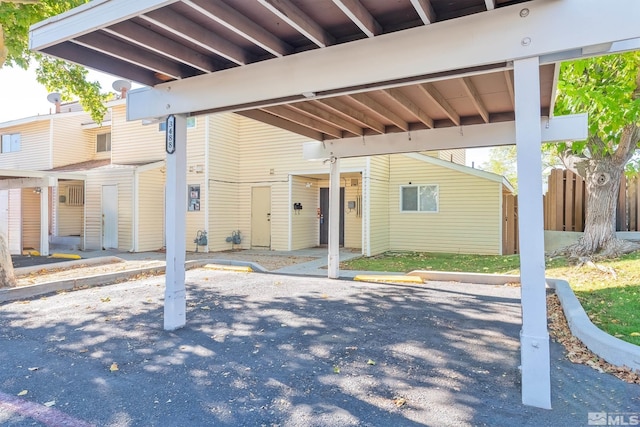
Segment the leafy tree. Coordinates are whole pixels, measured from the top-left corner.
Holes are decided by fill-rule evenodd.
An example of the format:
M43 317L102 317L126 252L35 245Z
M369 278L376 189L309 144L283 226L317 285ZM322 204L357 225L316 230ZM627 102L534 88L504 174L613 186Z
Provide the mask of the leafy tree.
M638 170L638 164L634 156L640 142L640 52L626 53L579 60L562 64L558 86L558 97L555 109L557 115L585 112L589 114L588 140L556 145L556 149L567 168L575 172L585 179L588 196L584 234L578 243L567 248L566 252L575 257L610 257L637 249L637 245L616 239L615 221L616 205L622 175L626 170Z
M31 25L50 17L64 12L89 0L20 0L4 1L0 0L0 68L4 65L27 69L32 62L39 64L36 71L37 81L45 86L48 91L60 92L63 99L78 98L83 108L88 111L96 122L101 123L106 111L104 102L107 96L100 93L100 83L87 81L87 70L82 67L34 53L29 50L29 29ZM15 278L11 259L5 237L0 234L0 287L15 286Z
M64 100L78 98L84 109L89 112L94 120L100 124L106 112L105 102L107 95L100 93L100 83L87 81L87 70L83 67L47 57L29 50L29 27L33 24L87 2L89 0L41 0L36 2L30 1L0 1L0 35L4 32L5 55L2 54L2 42L0 42L0 68L3 64L11 67L16 66L26 70L33 61L38 64L36 71L37 81L45 86L48 91L60 92ZM6 54L6 60L2 59Z

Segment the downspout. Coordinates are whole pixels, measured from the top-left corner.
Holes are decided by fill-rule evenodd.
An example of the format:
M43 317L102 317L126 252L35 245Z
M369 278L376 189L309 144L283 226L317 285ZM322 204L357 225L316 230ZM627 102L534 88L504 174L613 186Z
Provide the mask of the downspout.
M132 194L133 200L132 206L133 212L132 231L132 246L129 252L134 252L134 253L138 251L138 236L137 234L139 226L139 170L137 166L134 170L133 179L133 189Z
M370 157L366 157L365 170L363 174L363 185L362 183L363 191L362 190L363 198L363 239L366 239L363 245L364 256L371 256L371 246L370 223L370 185L371 165L371 161Z
M292 176L290 173L288 176L288 243L287 250L290 251L292 250L292 212L293 200L292 193L293 185Z
M205 172L204 195L203 193L204 203L204 230L208 232L210 231L209 216L209 190L210 182L209 178L210 170L209 172L210 162L210 117L208 114L205 118L205 156L204 160L205 164L204 166ZM207 244L204 249L205 254L209 252L208 239Z

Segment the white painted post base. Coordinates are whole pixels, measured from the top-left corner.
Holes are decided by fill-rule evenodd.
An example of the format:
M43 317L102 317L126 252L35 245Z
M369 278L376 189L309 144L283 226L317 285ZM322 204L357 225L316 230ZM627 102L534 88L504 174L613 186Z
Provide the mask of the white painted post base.
M340 177L339 158L332 158L330 164L329 210L328 252L328 277L334 279L339 278L339 241L340 219Z
M521 277L522 329L521 336L522 395L523 404L551 410L549 340L547 326L545 275L541 148L540 109L539 59L534 57L521 60L514 61L514 71L517 161L519 192L518 204Z
M186 179L186 152L187 134L186 115L175 115L175 152L171 154L167 153L166 162L166 200L165 204L166 218L166 279L164 309L164 330L175 330L182 327L186 324L186 292L185 287L186 233L187 186ZM169 132L169 125L166 130Z

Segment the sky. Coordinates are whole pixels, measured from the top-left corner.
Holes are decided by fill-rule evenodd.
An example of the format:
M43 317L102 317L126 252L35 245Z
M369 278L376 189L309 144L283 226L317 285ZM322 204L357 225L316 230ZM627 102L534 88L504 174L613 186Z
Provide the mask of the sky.
M1 67L0 72L0 123L22 118L45 114L49 114L53 106L47 100L48 91L36 81L35 72L31 69L26 71L19 68ZM489 148L469 149L466 154L466 162L469 167L473 164L477 168L488 159ZM107 74L90 71L89 80L98 80L102 87L103 91L112 91L111 84L119 78Z

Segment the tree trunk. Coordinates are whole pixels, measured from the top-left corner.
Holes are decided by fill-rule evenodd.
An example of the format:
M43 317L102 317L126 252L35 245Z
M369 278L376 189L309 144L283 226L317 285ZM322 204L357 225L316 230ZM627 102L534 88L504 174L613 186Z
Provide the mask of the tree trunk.
M616 226L615 222L617 201L620 188L621 177L624 171L624 165L620 167L607 159L596 162L591 161L593 167L587 167L585 180L586 190L588 195L584 235L579 243L581 255L599 253L607 248L616 238Z
M13 265L11 257L8 246L8 243L3 233L0 233L0 288L9 287L16 287L16 282Z

